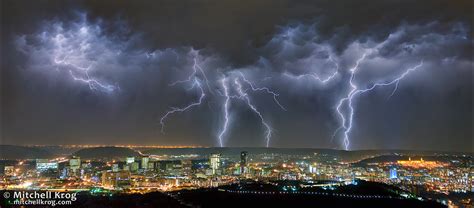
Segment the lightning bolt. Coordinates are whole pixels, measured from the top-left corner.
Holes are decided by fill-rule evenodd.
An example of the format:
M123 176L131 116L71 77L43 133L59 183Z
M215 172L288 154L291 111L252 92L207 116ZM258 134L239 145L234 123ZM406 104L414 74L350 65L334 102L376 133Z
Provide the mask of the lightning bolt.
M192 49L190 53L194 55L193 62L192 73L185 79L176 81L168 85L170 86L174 86L178 84L188 83L192 82L192 86L189 90L196 88L196 87L199 88L200 94L200 95L199 99L195 102L191 103L188 105L181 108L173 107L162 116L160 120L161 128L161 132L164 133L165 120L167 119L169 115L180 112L182 112L186 111L195 106L197 106L201 105L206 95L206 94L200 82L197 77L198 72L204 80L210 93L212 94L212 91L207 77L206 74L203 69L199 66L198 61L198 51Z
M61 60L57 58L58 57L54 58L54 63L59 66L60 65L72 67L74 71L78 71L82 73L83 77L79 76L75 74L74 73L72 69L69 70L69 74L70 74L73 80L82 82L87 84L91 90L99 90L99 89L106 92L112 92L120 88L117 86L107 84L103 83L96 79L92 78L89 74L89 72L92 66L92 64L86 67L82 67L75 64L70 63L68 60L68 56L66 56Z
M283 75L285 76L299 80L305 78L310 78L315 80L323 84L325 84L329 82L333 79L338 75L339 67L338 63L331 57L333 56L329 56L329 60L333 63L334 63L336 67L333 73L325 78L323 78L315 72L297 75L293 75L287 72L284 72Z
M182 108L172 107L170 111L166 112L166 114L165 115L161 117L160 121L161 127L161 132L164 133L165 120L169 117L168 116L172 114L186 111L192 108L192 107L201 105L202 102L206 95L203 88L202 89L201 83L197 80L199 79L195 78L192 87L189 89L193 89L197 87L199 90L201 95L197 101L190 104Z
M225 97L224 106L223 104L224 122L222 128L218 135L218 139L219 141L220 147L223 147L223 138L226 134L228 129L229 119L230 121L229 114L229 105L230 99L229 90L227 86L227 80L225 77L220 80L220 82L224 92L223 96Z
M351 75L350 78L349 82L351 87L351 90L346 97L342 98L339 102L336 108L336 110L339 115L341 119L341 126L335 131L334 136L336 135L339 130L344 129L344 139L343 139L346 151L348 149L349 143L348 133L350 130L350 128L348 132L347 129L348 129L346 125L346 118L344 114L341 110L342 105L346 102L357 89L357 87L353 82L354 76L355 78L355 73L359 65L365 58L367 54L365 53L364 53L361 58L357 60L355 66L349 70ZM350 113L350 115L353 115L353 110L352 105L349 105ZM350 120L352 120L352 116L350 116Z
M174 86L178 84L189 82L191 82L194 76L195 77L199 71L200 75L201 74L205 81L209 91L212 92L211 88L210 87L208 79L204 70L199 66L198 61L196 56L193 60L193 70L191 74L189 75L187 79L175 81L168 86Z
M286 111L286 108L282 106L278 99L279 94L273 91L266 87L255 87L255 85L246 78L243 73L239 71L240 72L238 72L243 81L248 84L251 88L251 90L255 92L256 91L262 91L267 93L271 95L272 95L274 101L282 110Z
M272 134L272 129L261 113L257 108L251 101L250 97L247 91L251 90L253 92L261 91L266 93L272 96L275 102L281 109L286 110L281 104L278 99L279 94L273 91L266 87L256 87L252 82L248 80L241 71L233 72L239 76L233 78L233 85L229 86L228 81L230 78L225 77L220 80L220 83L224 93L218 93L226 99L224 99L223 108L224 122L218 134L218 140L221 147L223 146L223 142L224 138L228 131L229 127L230 119L229 110L231 99L236 99L243 100L248 107L259 117L262 124L266 128L265 135L266 147L269 147L270 142ZM231 95L229 87L232 87L238 95ZM249 86L248 88L244 89L242 82Z
M266 143L266 147L269 147L269 145L272 133L272 130L270 126L265 120L262 115L255 106L255 105L252 104L248 95L242 88L242 86L238 79L235 79L234 82L237 87L236 90L240 96L246 103L249 108L260 118L262 124L265 128L266 129L265 133ZM243 78L241 79L245 81L246 83L248 80L247 81ZM251 86L250 82L248 82ZM252 89L254 89L253 86Z
M343 135L343 139L345 150L349 150L350 140L350 133L352 129L353 125L353 119L355 110L353 104L354 100L357 96L373 90L378 87L384 86L395 85L395 87L390 96L390 97L395 93L398 88L399 82L412 72L418 69L423 65L423 60L419 64L411 68L409 68L403 73L391 81L387 82L377 82L373 84L369 87L364 89L359 89L357 85L353 81L358 68L360 63L364 60L368 53L364 53L362 57L356 61L356 63L354 67L350 69L350 77L349 82L351 89L347 95L347 96L340 99L336 107L336 111L341 119L341 126L337 129L333 135L334 138L339 130L344 130ZM341 108L342 108L345 103L348 110L347 118Z
M243 72L235 72L240 79L235 78L233 85L227 81L231 78L224 76L219 82L222 90L217 91L218 95L224 97L224 101L222 104L224 121L217 135L220 147L224 147L224 141L230 125L231 117L229 113L231 101L233 99L239 99L244 100L251 110L257 114L266 130L265 136L267 148L269 145L272 133L272 129L264 119L262 114L258 110L252 103L248 94L247 91L258 92L263 92L272 96L274 101L281 109L286 110L285 108L278 99L279 94L271 90L267 87L258 87L244 76ZM161 128L161 132L164 133L165 120L172 114L189 110L191 108L202 104L202 102L206 95L203 86L205 84L209 93L214 94L208 79L204 70L199 64L198 59L198 53L194 49L190 53L194 55L193 62L192 71L187 78L173 82L168 86L173 86L194 81L192 88L199 88L201 95L199 100L181 108L174 107L163 115L160 120ZM249 86L244 90L241 81ZM231 90L237 94L231 93ZM197 77L201 77L198 81Z

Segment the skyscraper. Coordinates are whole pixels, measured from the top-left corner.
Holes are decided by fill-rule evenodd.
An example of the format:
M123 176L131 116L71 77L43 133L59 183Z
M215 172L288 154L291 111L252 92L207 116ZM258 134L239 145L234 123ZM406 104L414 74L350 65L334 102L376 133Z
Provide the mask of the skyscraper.
M149 161L150 158L147 156L143 156L141 160L141 168L144 169L148 169L148 165Z
M398 178L397 169L395 168L391 168L389 171L389 178L392 179L396 179Z
M215 154L211 154L210 159L210 165L212 170L212 174L214 175L218 172L217 171L220 167L220 165L221 155L217 153L213 153Z
M80 157L73 156L69 161L70 170L71 169L73 174L77 174L77 170L79 170L81 165L81 162Z
M135 157L131 156L130 156L126 158L126 162L127 164L131 164L131 163L135 162Z
M246 151L242 151L240 155L240 173L243 174L246 172L246 168L248 159L248 153Z

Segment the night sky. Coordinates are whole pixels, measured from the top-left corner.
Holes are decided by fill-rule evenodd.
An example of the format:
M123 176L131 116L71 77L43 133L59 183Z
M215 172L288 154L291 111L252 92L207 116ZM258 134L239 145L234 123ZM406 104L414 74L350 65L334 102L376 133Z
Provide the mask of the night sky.
M459 0L395 1L388 0L334 1L325 0L297 1L273 0L241 1L45 1L1 0L1 144L119 144L220 146L250 146L265 147L268 141L269 147L303 147L349 149L401 149L473 151L473 77L472 2ZM354 115L350 123L351 106Z

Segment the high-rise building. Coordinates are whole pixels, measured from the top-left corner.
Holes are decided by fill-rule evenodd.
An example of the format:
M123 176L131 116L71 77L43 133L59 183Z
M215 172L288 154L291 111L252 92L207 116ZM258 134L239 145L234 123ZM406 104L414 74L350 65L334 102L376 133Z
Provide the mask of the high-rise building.
M313 164L310 164L308 167L309 173L317 173L318 171L317 166Z
M102 186L110 188L128 188L130 187L130 183L131 175L129 171L121 171L117 172L103 171L102 174L102 178L101 183L102 181Z
M212 174L214 175L217 174L217 170L219 170L221 161L220 162L221 158L221 155L216 153L212 154L211 153L210 160L210 165L212 170Z
M127 164L131 164L131 163L135 162L135 157L131 156L130 156L126 158L126 162Z
M74 174L79 170L81 165L81 161L79 157L74 156L69 160L69 164L70 168Z
M59 169L58 168L58 162L51 162L47 159L36 159L36 167L37 171L55 170Z
M138 171L139 167L139 163L137 162L133 162L128 164L129 168L129 169L131 172L135 172Z
M112 164L112 172L118 172L119 170L119 164L115 163L116 164Z
M243 174L246 172L246 168L248 160L248 153L246 151L242 151L240 155L240 173Z
M15 167L13 166L5 166L4 169L4 175L7 176L14 176L15 174Z
M395 168L391 168L389 171L389 178L392 179L396 179L398 178L397 169Z
M141 160L141 168L144 169L148 169L148 165L149 161L150 158L147 156L143 156Z

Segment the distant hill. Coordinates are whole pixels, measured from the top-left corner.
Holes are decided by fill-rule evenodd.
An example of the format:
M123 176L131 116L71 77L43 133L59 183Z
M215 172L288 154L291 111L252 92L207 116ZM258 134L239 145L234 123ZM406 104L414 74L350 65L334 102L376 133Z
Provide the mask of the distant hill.
M12 160L21 159L39 159L37 158L45 159L54 158L55 156L54 154L46 150L40 148L34 147L19 146L11 145L0 145L0 159L8 159Z
M208 148L144 148L140 151L145 154L160 155L175 155L194 154L202 156L207 156L213 153L220 153L227 156L239 156L241 151L246 151L250 154L277 154L296 155L303 156L316 154L323 155L335 156L345 161L354 162L373 157L375 156L399 154L404 155L433 155L436 153L432 151L422 151L400 150L364 150L350 151L330 149L302 148L273 148L251 147L233 147L223 148L212 147Z
M367 165L373 163L393 162L397 162L399 160L409 160L410 158L413 160L420 160L421 158L427 161L433 160L438 161L448 162L452 160L460 160L465 163L466 158L464 157L459 157L455 155L448 155L450 156L442 155L414 155L410 156L406 155L381 155L383 156L378 156L369 158L362 160L357 163L359 165Z
M83 159L115 159L124 158L130 156L141 156L138 152L133 150L129 148L121 147L114 147L110 146L112 147L98 147L82 149L72 154L75 156L77 156Z

